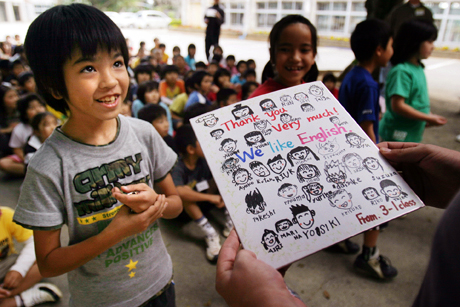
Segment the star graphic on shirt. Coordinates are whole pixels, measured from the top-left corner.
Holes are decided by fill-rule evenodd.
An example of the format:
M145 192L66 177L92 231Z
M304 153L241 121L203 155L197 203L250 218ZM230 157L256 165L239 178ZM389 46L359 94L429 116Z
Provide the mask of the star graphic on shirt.
M134 269L136 269L136 264L137 266L138 261L133 262L131 258L130 261L131 262L127 265L124 266L130 269L129 270L128 272L129 272ZM131 276L132 277L135 275ZM133 271L132 273L134 273Z
M132 278L135 276L135 272L131 272L129 275L131 279Z

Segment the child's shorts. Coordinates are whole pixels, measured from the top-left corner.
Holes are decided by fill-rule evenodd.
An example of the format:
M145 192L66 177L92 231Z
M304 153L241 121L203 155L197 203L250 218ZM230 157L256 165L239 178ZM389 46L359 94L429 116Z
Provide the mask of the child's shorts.
M140 306L138 307L174 307L176 306L175 301L175 288L174 281L170 281L172 282L166 286L162 291L164 291L158 296L156 295L151 299Z

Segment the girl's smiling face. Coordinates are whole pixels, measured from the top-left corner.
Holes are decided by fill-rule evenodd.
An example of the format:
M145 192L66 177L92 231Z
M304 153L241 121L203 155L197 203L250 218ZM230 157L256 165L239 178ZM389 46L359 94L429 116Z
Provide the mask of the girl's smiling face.
M260 142L262 138L261 135L253 135L255 136L251 136L247 138L247 142L248 141L252 143L255 143Z
M300 172L302 177L306 179L310 179L314 177L315 177L316 174L314 169L310 168L306 168L308 169L304 169Z
M311 32L308 26L302 23L295 23L288 26L282 31L276 44L276 46L271 46L271 48L275 48L275 59L270 60L274 62L277 75L274 79L287 87L301 84L302 79L314 63L316 54L314 53L312 43Z
M377 160L373 159L367 159L365 162L366 166L370 169L373 170L377 170L379 168L379 164Z

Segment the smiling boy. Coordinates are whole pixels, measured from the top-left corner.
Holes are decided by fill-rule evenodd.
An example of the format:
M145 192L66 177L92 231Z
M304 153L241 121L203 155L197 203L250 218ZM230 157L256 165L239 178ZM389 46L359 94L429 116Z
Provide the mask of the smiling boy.
M128 52L125 40L117 26L103 12L80 3L67 6L56 6L41 14L30 26L25 43L26 52L40 92L51 107L58 111L71 114L66 123L55 130L30 162L14 218L17 223L34 230L37 261L41 274L47 277L68 273L71 306L138 306L148 302L154 306L174 306L175 302L171 260L163 243L157 222L157 218L175 218L182 210L181 202L169 173L177 158L173 151L167 147L152 125L136 119L119 116L129 85L127 70ZM65 223L69 227L69 246L60 246L61 228ZM153 189L153 182L162 194L157 194Z

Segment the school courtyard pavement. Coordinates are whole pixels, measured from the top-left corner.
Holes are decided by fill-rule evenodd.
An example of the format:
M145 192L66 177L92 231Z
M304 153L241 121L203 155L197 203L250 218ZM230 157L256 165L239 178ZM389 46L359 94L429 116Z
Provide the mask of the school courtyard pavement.
M358 275L353 269L354 256L350 255L333 254L322 251L294 263L288 271L285 278L288 286L298 292L308 306L342 306L346 307L367 306L410 306L416 295L422 280L429 257L431 240L443 210L426 207L408 215L405 219L393 220L379 238L378 246L382 254L388 257L399 271L399 275L391 281L382 282ZM177 307L214 307L227 306L215 290L215 266L208 263L205 257L205 244L202 236L194 223L175 220L162 220L160 224L164 240L173 261L177 303ZM438 145L460 151L460 143L455 142L455 136L460 133L460 105L459 101L460 89L458 85L460 66L460 59L431 58L425 62L426 71L432 103L432 111L448 118L446 126L427 129L423 142ZM204 60L204 34L175 32L166 30L123 30L125 36L130 38L135 47L142 40L146 41L148 49L152 46L154 36L166 43L169 55L173 46L178 45L184 54L189 43L195 43L197 47L197 60ZM221 43L226 54L234 54L237 59L254 58L257 63L259 75L268 58L268 47L266 42L222 37ZM340 71L349 64L354 57L348 48L320 47L317 60L320 70ZM12 179L0 173L0 205L15 208L22 182L18 179ZM46 304L42 306L68 306L69 298L66 275L45 280L56 284L64 291L64 297L58 304ZM223 217L219 213L211 211L211 222L221 229L219 222ZM352 239L362 245L362 234ZM64 229L62 236L63 244L69 239ZM25 29L22 33L16 28L13 34L18 33L25 37ZM0 40L5 35L0 32Z

